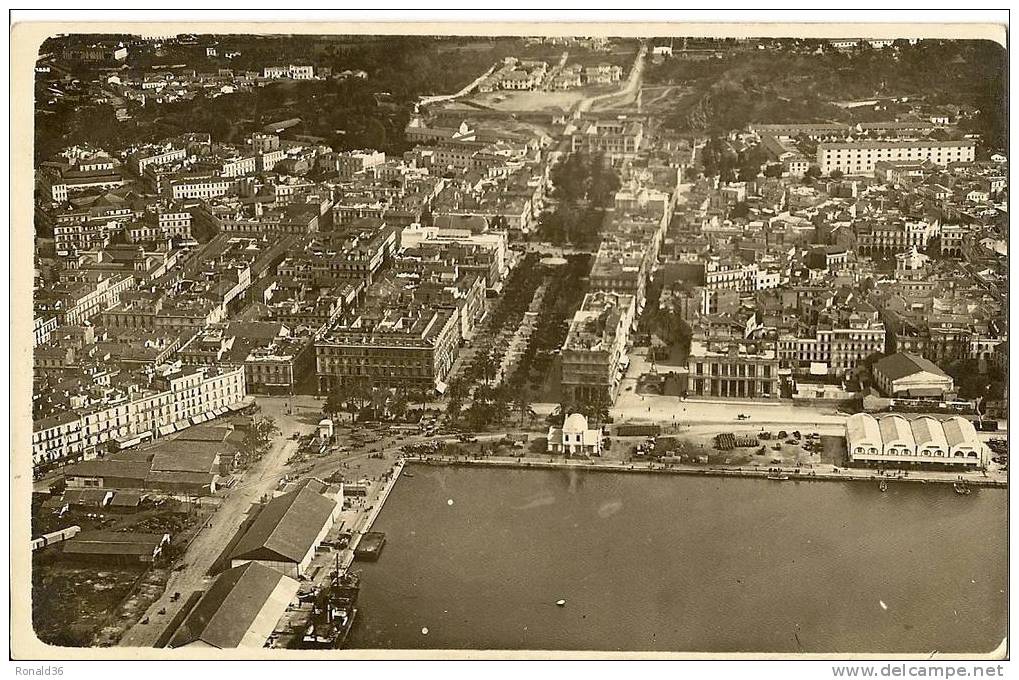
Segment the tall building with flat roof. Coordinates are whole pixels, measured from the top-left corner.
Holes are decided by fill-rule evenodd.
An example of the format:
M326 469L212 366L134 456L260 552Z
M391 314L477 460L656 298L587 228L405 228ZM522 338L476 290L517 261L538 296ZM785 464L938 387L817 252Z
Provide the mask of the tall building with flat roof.
M455 359L460 338L458 311L448 309L425 310L392 309L377 319L359 317L352 322L335 326L321 336L315 344L319 390L326 393L335 386L358 380L369 380L373 383L393 387L412 387L442 391Z
M580 309L574 314L562 350L562 399L577 401L603 399L613 402L618 394L626 362L626 348L635 317L635 297L631 295L608 292L587 293Z

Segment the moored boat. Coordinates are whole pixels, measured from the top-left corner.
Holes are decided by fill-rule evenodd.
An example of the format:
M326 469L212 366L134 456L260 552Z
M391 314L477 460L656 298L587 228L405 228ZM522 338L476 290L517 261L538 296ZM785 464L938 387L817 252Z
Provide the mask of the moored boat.
M962 495L968 495L971 493L971 489L966 486L964 482L956 482L953 486L955 493Z

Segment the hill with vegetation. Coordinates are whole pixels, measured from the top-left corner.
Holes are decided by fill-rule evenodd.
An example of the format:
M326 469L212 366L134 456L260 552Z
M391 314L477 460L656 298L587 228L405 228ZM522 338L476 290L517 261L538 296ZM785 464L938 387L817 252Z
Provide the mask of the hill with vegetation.
M924 40L914 45L898 40L892 48L876 49L866 46L847 53L836 51L817 41L812 44L790 41L784 49L752 50L722 52L725 56L696 61L673 57L648 66L645 83L686 86L664 124L675 131L699 134L722 134L754 122L852 121L886 119L909 109L908 103L882 102L882 107L839 108L832 103L838 101L909 97L910 101L920 99L929 104L970 105L981 112L968 125L966 131L981 134L988 148L1004 148L1007 143L1007 55L1000 45L986 41L950 41Z

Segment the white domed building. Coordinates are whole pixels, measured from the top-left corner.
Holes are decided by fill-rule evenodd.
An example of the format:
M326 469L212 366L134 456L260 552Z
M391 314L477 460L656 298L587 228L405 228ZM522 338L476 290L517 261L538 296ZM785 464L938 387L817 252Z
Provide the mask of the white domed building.
M573 413L566 418L561 428L549 427L547 442L547 451L557 453L564 453L568 455L576 455L601 456L601 434L599 430L589 428L587 419L583 414Z

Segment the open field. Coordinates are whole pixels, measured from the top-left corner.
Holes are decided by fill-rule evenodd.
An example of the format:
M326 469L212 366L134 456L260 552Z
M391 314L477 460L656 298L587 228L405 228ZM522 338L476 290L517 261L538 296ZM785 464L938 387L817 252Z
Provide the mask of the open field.
M90 646L102 628L107 625L115 609L134 588L135 583L145 571L145 566L108 566L99 567L58 562L57 548L43 551L33 556L33 584L32 613L34 629L42 642L62 646Z
M561 91L500 91L475 95L467 100L488 108L508 112L553 109L567 110L586 98L608 93L618 89L617 85L584 86L573 90Z

